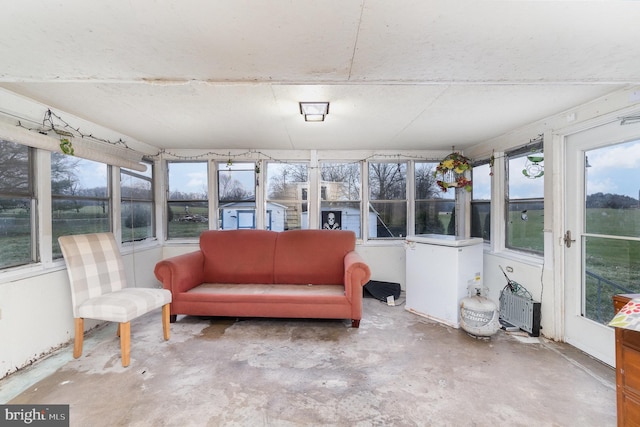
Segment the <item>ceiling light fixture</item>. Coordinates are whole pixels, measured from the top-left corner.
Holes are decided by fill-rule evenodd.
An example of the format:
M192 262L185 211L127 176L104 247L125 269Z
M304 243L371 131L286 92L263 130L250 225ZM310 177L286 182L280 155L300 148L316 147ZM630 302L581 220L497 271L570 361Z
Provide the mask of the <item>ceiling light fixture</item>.
M329 102L299 102L300 109L300 113L304 115L305 121L310 122L320 122L324 121L326 115L328 115L329 109Z

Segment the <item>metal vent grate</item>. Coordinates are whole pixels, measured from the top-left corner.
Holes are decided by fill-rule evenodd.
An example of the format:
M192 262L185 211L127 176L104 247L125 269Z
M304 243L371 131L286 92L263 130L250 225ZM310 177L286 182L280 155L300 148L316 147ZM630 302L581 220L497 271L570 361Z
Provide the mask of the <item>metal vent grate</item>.
M500 296L500 319L501 319L527 332L532 336L539 337L540 327L540 303L519 295L513 293L506 289L503 289Z

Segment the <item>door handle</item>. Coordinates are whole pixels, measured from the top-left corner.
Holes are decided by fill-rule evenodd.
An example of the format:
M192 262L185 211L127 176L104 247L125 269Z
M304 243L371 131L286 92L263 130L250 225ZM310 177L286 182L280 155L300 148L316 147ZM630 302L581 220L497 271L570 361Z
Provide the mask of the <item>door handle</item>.
M572 242L575 242L575 239L571 239L571 231L569 230L567 230L564 236L563 240L564 242L566 247L569 248L571 247Z

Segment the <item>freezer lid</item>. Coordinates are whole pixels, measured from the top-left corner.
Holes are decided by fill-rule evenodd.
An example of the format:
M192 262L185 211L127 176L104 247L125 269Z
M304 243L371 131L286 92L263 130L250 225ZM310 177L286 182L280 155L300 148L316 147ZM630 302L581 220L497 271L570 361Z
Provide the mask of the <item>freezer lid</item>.
M406 241L409 242L421 243L434 245L458 247L475 245L484 243L482 238L465 238L456 236L435 234L421 234L419 235L410 235L406 236Z

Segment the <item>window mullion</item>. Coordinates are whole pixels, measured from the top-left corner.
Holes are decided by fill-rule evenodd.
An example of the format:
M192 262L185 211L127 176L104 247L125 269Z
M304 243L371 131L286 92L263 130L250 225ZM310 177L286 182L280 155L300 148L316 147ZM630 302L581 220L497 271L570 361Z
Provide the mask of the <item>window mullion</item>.
M112 166L109 169L111 174L109 181L110 187L108 190L108 196L110 200L112 218L111 219L112 228L114 235L120 238L116 237L116 241L119 242L119 246L121 246L122 240L122 224L121 215L122 211L121 194L121 180L120 167ZM114 203L117 199L118 203Z
M506 164L504 152L495 152L494 157L493 174L491 188L491 241L492 251L497 252L505 250L506 234L506 228L507 210L506 201L508 197L506 181Z
M415 189L416 188L415 183L416 178L415 173L415 161L409 161L407 167L406 191L407 213L407 229L406 234L411 235L415 234L415 208L416 204Z
M361 166L362 170L361 175L361 201L362 205L361 208L363 218L362 219L362 238L365 242L370 239L369 232L370 223L369 206L370 201L369 192L369 163L365 161Z
M51 179L51 153L45 150L35 149L35 174L36 196L38 207L37 211L38 233L37 231L39 246L40 260L45 266L53 263L52 237L53 233L52 228L52 210Z

